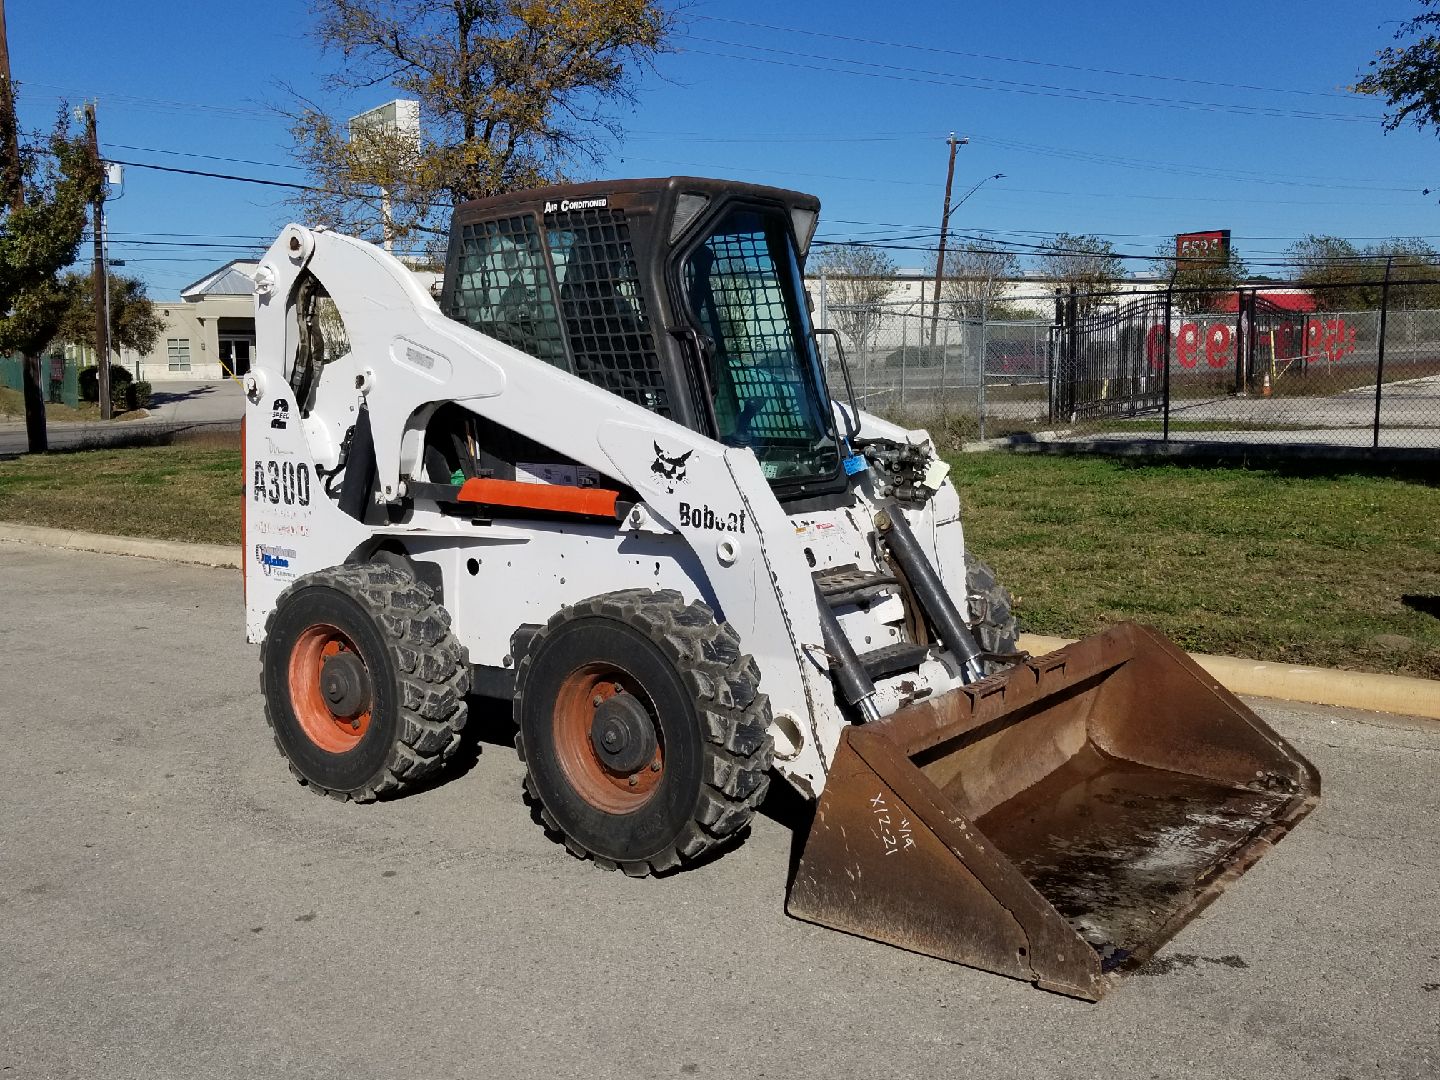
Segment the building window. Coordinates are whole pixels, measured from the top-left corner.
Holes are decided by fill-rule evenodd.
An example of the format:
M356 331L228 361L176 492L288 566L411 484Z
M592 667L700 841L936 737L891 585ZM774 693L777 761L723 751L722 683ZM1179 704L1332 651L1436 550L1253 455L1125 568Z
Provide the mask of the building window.
M191 370L190 353L190 342L188 338L181 338L177 339L167 339L167 348L168 368L172 371L187 371Z

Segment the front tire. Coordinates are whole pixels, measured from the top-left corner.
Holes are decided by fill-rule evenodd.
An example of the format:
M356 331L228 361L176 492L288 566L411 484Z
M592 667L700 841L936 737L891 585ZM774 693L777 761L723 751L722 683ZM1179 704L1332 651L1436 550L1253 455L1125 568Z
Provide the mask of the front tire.
M1010 591L998 582L992 568L967 549L965 554L968 618L970 627L982 649L987 653L1012 654L1017 651L1019 633ZM1008 664L988 659L985 663L985 674L990 675L1005 669Z
M628 590L598 596L562 610L530 642L517 671L515 707L517 751L526 768L526 792L537 803L542 823L575 855L636 877L671 870L733 840L765 796L773 755L768 698L758 692L759 672L752 658L741 653L738 635L728 624L717 623L711 609L671 591Z
M470 671L466 652L451 633L448 614L412 575L394 566L371 563L334 567L301 577L280 596L269 618L261 654L265 714L277 747L298 780L319 794L362 802L399 794L437 771L457 748L466 719Z

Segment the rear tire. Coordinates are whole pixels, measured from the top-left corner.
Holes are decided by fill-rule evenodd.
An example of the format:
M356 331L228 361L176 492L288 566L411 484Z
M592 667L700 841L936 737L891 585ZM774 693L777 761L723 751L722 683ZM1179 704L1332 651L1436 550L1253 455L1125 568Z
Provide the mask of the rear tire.
M728 624L717 623L710 608L672 591L629 590L597 596L561 610L528 644L517 671L515 709L517 753L526 767L525 787L545 827L577 856L636 877L673 869L733 840L766 795L773 755L768 698L758 692L759 672L752 658L741 653L739 637Z
M405 571L389 565L369 563L334 567L301 577L281 595L267 623L261 654L261 680L266 716L278 748L298 780L319 794L361 802L396 795L437 771L458 747L466 720L470 670L466 652L451 633L448 613L434 601L430 590Z
M984 652L1004 654L1017 652L1019 631L1016 618L1013 612L1013 599L1008 589L998 583L993 569L967 549L965 555L968 619L972 631ZM1003 670L1010 665L988 659L984 664L986 676Z

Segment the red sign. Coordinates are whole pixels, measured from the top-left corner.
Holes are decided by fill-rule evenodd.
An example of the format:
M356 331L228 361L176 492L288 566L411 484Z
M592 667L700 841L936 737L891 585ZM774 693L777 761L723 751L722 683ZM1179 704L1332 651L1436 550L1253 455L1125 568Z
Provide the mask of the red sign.
M1222 263L1228 260L1231 234L1229 230L1216 230L1212 231L1176 234L1176 256L1178 260Z

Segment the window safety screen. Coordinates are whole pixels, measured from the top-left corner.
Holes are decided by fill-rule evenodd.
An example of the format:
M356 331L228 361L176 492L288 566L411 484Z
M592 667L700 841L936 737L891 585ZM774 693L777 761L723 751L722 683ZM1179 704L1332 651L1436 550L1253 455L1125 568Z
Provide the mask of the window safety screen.
M628 227L622 210L602 208L547 215L546 232L556 275L559 308L569 343L576 375L663 416L672 415L656 351L654 333L640 285Z
M753 448L767 477L779 480L814 478L834 473L837 463L836 446L810 339L804 323L798 263L783 215L746 209L731 210L685 263L685 284L689 302L710 344L715 411L721 442Z
M555 302L534 218L528 214L463 226L461 257L453 303L456 310L446 313L484 333L551 364L568 368Z

